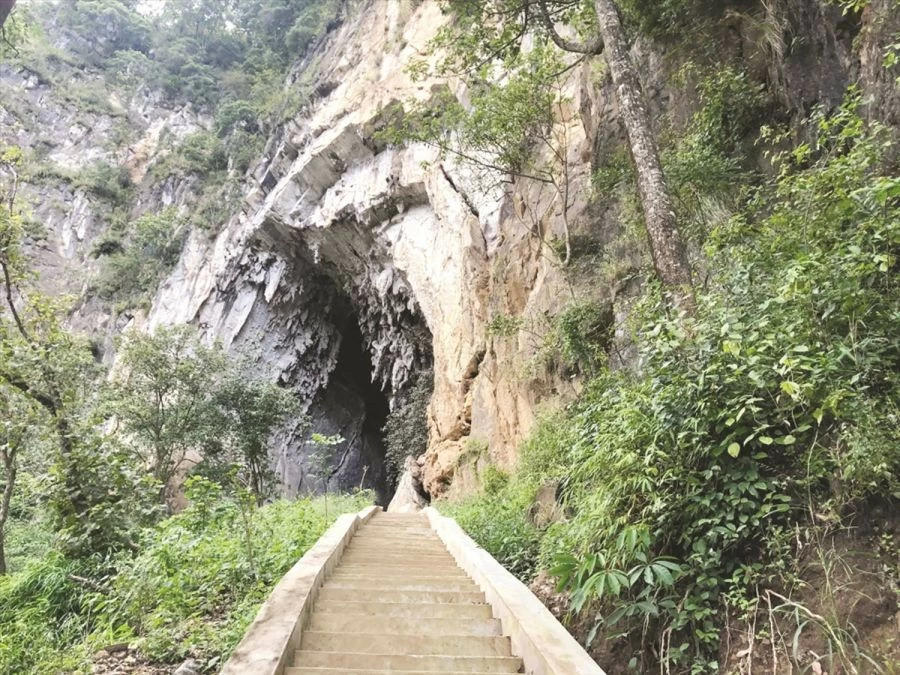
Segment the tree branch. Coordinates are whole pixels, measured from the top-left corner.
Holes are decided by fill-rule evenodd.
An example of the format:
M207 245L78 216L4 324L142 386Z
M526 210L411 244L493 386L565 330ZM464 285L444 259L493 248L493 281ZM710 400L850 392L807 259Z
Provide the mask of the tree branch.
M7 302L15 323L19 332L30 345L32 342L30 334L25 327L16 307L12 295L12 291L13 287L7 263L0 258L0 269L2 269L3 279L5 287L5 294Z
M34 390L25 380L18 376L9 372L4 371L0 371L0 378L30 398L37 402L55 417L58 411L58 405L55 399L51 396Z
M602 38L598 36L589 42L579 42L567 39L559 34L550 15L547 5L546 0L539 0L537 1L541 21L554 44L562 50L567 52L594 55L599 54L603 52L604 44Z

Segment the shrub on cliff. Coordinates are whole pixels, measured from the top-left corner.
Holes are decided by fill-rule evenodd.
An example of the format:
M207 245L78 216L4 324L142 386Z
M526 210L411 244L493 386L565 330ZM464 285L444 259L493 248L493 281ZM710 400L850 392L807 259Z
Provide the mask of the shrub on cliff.
M399 396L387 418L383 431L385 442L385 466L388 484L393 487L399 478L407 457L416 457L425 451L428 440L428 430L427 411L433 389L433 372L429 370L417 373L414 382L406 393Z

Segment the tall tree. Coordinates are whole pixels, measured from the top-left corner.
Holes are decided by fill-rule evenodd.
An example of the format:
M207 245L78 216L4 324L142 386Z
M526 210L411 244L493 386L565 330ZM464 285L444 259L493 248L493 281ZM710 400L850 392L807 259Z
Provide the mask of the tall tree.
M0 150L0 291L3 299L0 303L0 385L10 389L46 411L58 442L60 453L59 457L64 483L66 510L77 519L82 519L89 508L77 478L76 455L79 442L75 409L79 398L77 391L83 374L90 370L93 360L88 349L65 331L60 322L60 312L53 302L36 292L25 293L21 285L29 276L20 244L24 235L17 200L23 154L20 148L11 147Z
M151 471L161 487L161 495L167 499L173 496L178 475L201 461L208 467L237 467L241 477L261 504L269 484L268 440L275 427L288 416L298 413L295 399L290 392L273 384L248 377L218 344L208 347L201 343L195 330L188 326L159 328L152 334L129 333L121 340L119 354L121 366L109 385L109 412L129 438L129 445L143 465Z
M685 243L678 228L671 194L666 181L647 103L630 51L630 46L619 10L613 0L593 0L591 7L593 28L597 35L589 40L566 38L556 27L581 3L568 0L490 0L484 3L471 0L449 0L449 7L469 16L472 35L467 38L466 45L472 47L472 38L485 41L487 47L474 59L468 58L469 66L484 62L484 58L506 58L511 51L519 48L526 35L533 31L545 32L556 46L563 51L583 55L604 55L616 93L634 164L638 190L654 267L659 280L674 296L678 305L691 307L691 271ZM485 24L491 22L497 27L494 33Z

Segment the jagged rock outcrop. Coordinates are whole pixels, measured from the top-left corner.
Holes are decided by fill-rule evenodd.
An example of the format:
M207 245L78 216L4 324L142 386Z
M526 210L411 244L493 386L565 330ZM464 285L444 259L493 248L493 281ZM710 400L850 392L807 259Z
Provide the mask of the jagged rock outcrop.
M570 399L580 388L577 375L542 359L541 329L576 296L599 298L614 308L616 345L611 361L618 366L631 360L626 323L630 303L641 284L639 251L608 247L623 229L620 204L591 200L591 173L623 145L615 95L604 72L588 61L572 69L556 116L571 194L567 205L545 184L529 180L500 181L423 145L390 148L376 135L387 112L406 100L430 100L439 87L449 87L464 101L467 93L457 81L412 80L407 70L448 18L435 0L355 0L345 4L343 18L293 72L293 79L311 81L315 99L273 134L261 158L244 178L245 202L214 237L200 228L190 232L177 267L159 288L149 312L120 317L88 294L72 320L75 325L106 336L126 326L193 323L232 350L255 358L262 372L292 388L305 403L311 426L289 423L273 440L272 457L286 495L333 487L384 486L382 426L388 406L408 387L415 372L434 368L434 389L429 416L429 446L421 462L421 484L434 497L450 489L469 440L487 444L490 462L508 467L542 407ZM765 81L795 120L816 104L837 105L848 83L860 76L868 102L885 120L897 117L897 88L877 66L896 23L889 0L873 0L859 24L817 0L774 0L763 8L724 11L717 29L727 34L721 61L742 63L755 81ZM126 167L138 188L134 214L191 199L191 177L155 182L146 169L161 156L161 135L180 137L211 124L185 107L172 110L146 91L127 102L110 99L110 112L86 112L56 96L37 72L3 70L2 138L40 150L54 167L81 167L100 160ZM49 233L31 244L48 290L83 295L95 266L88 252L106 225L106 207L88 192L59 177L42 181L34 213ZM691 82L677 84L663 47L641 37L632 50L653 112L661 128L682 129L699 104ZM581 280L573 269L564 270L548 243L563 236L564 224L603 253L590 264L614 262L619 271L607 287L598 287L595 268ZM342 436L329 479L316 466L309 431ZM487 330L493 319L523 317L524 329L502 337ZM112 138L124 122L132 136L118 151ZM853 39L861 34L861 59L854 55Z
M144 91L125 102L106 90L107 98L88 107L68 93L63 84L106 91L101 75L82 71L60 60L51 76L26 67L0 64L0 146L15 145L26 149L26 171L17 202L30 224L25 246L37 275L38 288L53 296L66 296L79 299L71 314L70 325L104 344L107 357L112 355L109 338L122 329L130 317L120 315L89 292L100 265L91 253L95 243L110 229L112 205L76 179L94 165L125 166L138 194L130 215L135 216L167 206L184 204L190 197L191 179L171 177L161 183L146 175L148 168L168 151L160 139L163 129L172 144L210 123L187 107L170 107L157 96ZM129 145L121 139L135 139Z
M175 273L158 292L149 323L194 322L235 349L255 348L267 369L310 401L310 412L321 424L330 420L339 355L348 323L357 325L370 366L368 374L390 400L409 383L410 372L434 363L434 393L430 410L430 444L424 459L422 482L432 496L448 490L468 438L487 442L492 462L507 466L515 461L515 446L533 424L538 408L548 400L565 400L578 390L577 380L532 362L540 341L527 330L505 340L487 334L486 326L497 315L544 317L556 314L574 293L546 241L562 235L562 207L546 186L522 180L503 185L487 182L468 166L446 160L426 146L384 147L373 135L385 110L405 100L428 100L438 82L412 80L405 70L447 19L436 2L413 3L388 0L357 3L306 64L322 95L287 126L252 173L256 183L244 206L212 243L195 232ZM857 71L851 48L853 30L836 13L812 0L774 2L766 18L782 36L769 44L759 41L759 19L735 13L723 27L738 36L729 43L785 96L784 104L801 116L813 102L838 103L842 91ZM566 212L574 234L588 232L600 245L610 242L621 228L616 210L589 203L590 171L622 141L613 90L585 63L570 77L557 123L567 140L565 151L573 199ZM691 87L673 88L669 67L652 45L639 42L634 51L654 113L670 112L669 124L682 126L696 108ZM301 434L284 433L275 452L288 491L309 489L308 449ZM638 277L631 273L617 287L591 290L613 302L617 323L622 324ZM361 445L337 484L347 486L365 461ZM817 25L813 43L791 46L790 36L811 22ZM346 436L365 437L358 425L332 424ZM627 360L627 331L617 333ZM621 265L638 269L626 250ZM825 54L821 63L810 63L812 52Z
M387 511L395 513L410 513L418 511L429 505L427 499L422 495L421 468L415 458L408 457L405 462L404 469L397 484L394 495L388 506Z

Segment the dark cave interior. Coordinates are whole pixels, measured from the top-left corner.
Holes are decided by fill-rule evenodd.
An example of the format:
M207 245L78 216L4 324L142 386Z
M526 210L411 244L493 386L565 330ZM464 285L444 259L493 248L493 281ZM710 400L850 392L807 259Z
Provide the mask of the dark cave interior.
M341 489L351 489L360 485L375 490L378 504L386 506L393 494L393 487L388 485L384 465L385 450L383 430L389 411L388 394L381 389L380 383L371 381L372 364L355 316L350 315L342 331L342 339L332 385L340 387L346 394L358 396L364 416L358 438L359 468L352 474L359 475L359 483L352 485L340 485Z

